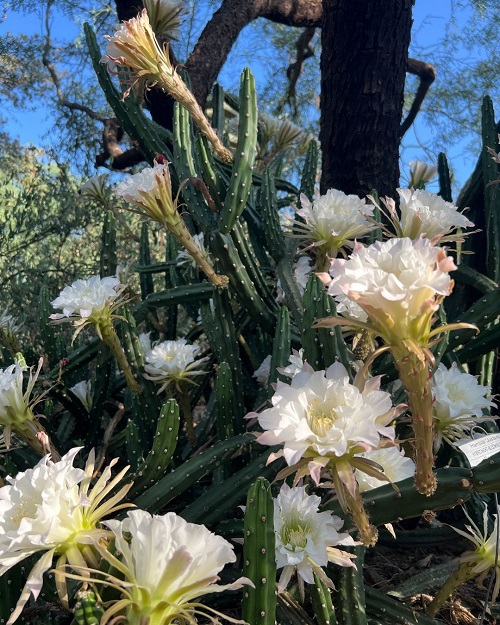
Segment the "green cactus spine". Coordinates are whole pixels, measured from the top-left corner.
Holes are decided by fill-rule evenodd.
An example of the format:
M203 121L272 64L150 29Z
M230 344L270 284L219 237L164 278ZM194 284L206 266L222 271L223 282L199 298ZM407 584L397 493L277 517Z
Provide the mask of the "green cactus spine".
M488 147L496 150L498 140L492 100L489 96L485 96L482 105L482 127L483 149L482 157L483 161L483 177L485 208L485 216L487 243L487 265L489 277L497 283L500 281L500 190L498 182L499 172L498 166L492 159L486 148Z
M117 263L116 246L116 228L115 217L111 211L107 211L104 220L101 242L100 257L100 277L115 276L116 274Z
M38 311L40 322L40 331L44 350L48 357L50 364L55 365L65 353L65 348L60 333L55 334L54 330L54 326L50 325L49 318L54 311L50 303L47 286L45 284L41 286L39 298Z
M219 83L215 83L212 90L212 118L211 120L213 128L217 130L222 133L224 129L225 116L224 107L224 91Z
M222 210L223 206L223 202L222 198L225 196L226 188L216 170L211 152L208 145L208 141L204 135L197 133L196 138L196 151L201 171L211 197L218 212Z
M222 233L226 234L233 228L244 209L249 195L252 182L252 172L256 155L258 117L255 84L255 80L249 69L245 68L242 73L240 86L238 135L237 144L230 182L225 199L223 209L220 215L219 226Z
M178 175L180 182L185 184L182 188L182 194L190 213L204 232L214 228L216 222L214 214L208 206L202 193L197 186L193 184L192 179L200 178L195 163L193 155L191 122L189 114L177 101L174 108L174 159L175 169Z
M336 610L337 620L339 625L367 625L365 598L365 589L363 579L363 566L365 547L359 546L354 549L356 556L356 568L350 567L339 567L336 579L337 592L336 599Z
M150 265L151 261L148 230L148 223L143 221L141 228L139 254L139 261L142 266L146 266ZM142 300L146 299L146 297L154 292L153 278L151 273L141 273L139 277L140 278L141 296Z
M243 557L244 561L243 574L254 582L255 588L246 585L243 593L242 614L243 619L250 625L275 625L276 611L276 570L274 520L274 506L269 483L264 478L258 478L254 485L248 491L247 502L245 513Z
M174 399L170 399L163 405L158 419L156 432L153 441L153 445L145 460L137 470L136 475L132 477L134 484L132 488L129 492L129 496L134 497L141 493L148 487L154 484L163 477L171 461L177 444L180 420L179 409L177 403Z
M270 398L274 394L274 390L272 386L279 378L282 381L289 381L289 379L277 372L278 367L286 367L288 363L291 352L290 318L288 308L283 306L278 317L278 321L273 346L268 384L268 392Z
M304 194L311 202L314 198L315 185L318 167L319 153L318 144L316 140L311 140L308 145L302 178L301 177L300 193Z
M263 174L262 185L260 193L260 209L268 251L275 262L278 264L285 254L286 248L285 239L281 228L275 190L274 179L268 167Z
M439 195L447 202L452 202L453 200L452 196L451 179L448 163L445 153L439 153L438 156Z
M337 625L337 621L334 607L332 601L330 590L326 584L324 584L316 575L314 576L315 584L308 586L309 594L314 613L319 625Z
M234 416L236 412L234 390L236 386L233 381L233 376L230 365L226 362L220 362L218 368L216 381L217 425L218 439L225 440L234 436Z

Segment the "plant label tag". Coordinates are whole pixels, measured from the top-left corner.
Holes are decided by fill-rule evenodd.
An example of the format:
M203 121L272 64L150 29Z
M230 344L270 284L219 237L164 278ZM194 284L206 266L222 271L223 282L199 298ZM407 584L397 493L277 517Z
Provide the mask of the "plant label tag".
M455 442L454 445L460 449L466 456L471 466L474 467L484 460L497 453L500 452L500 433L491 434L478 436L473 439L469 438L465 438Z

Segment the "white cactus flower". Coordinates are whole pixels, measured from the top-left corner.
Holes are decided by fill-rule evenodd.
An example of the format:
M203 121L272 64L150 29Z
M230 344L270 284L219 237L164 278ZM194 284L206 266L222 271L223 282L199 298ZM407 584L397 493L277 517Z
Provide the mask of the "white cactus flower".
M435 446L436 451L441 446L443 439L450 443L466 436L475 425L491 417L483 417L483 410L497 405L487 397L491 391L490 387L480 385L475 377L462 371L454 364L448 369L441 363L433 376L432 389L434 399L433 412L436 435Z
M439 236L449 240L449 235L458 228L467 228L475 225L459 212L455 205L442 199L439 195L421 189L397 189L401 199L400 206L401 219L398 236L414 239L424 236L429 239Z
M423 183L429 182L437 175L438 171L436 167L419 160L414 160L409 162L411 177L409 187L416 189Z
M340 546L353 546L357 544L348 533L338 533L343 525L343 520L330 512L319 512L321 500L317 495L307 495L305 486L291 488L287 484L283 484L278 495L274 500L274 525L276 540L276 560L278 569L283 568L278 585L278 592L284 592L293 574L297 573L299 585L303 594L304 583L313 584L315 575L332 588L332 583L321 568L327 566L330 561L340 566L356 567L352 560L352 555L335 547Z
M209 531L205 526L189 523L171 511L163 516L153 516L143 510L135 510L128 513L128 517L123 521L110 520L105 523L114 534L116 547L119 553L115 556L103 548L99 548L100 555L123 574L124 581L111 577L110 583L121 589L123 596L108 609L109 617L118 613L125 615L127 623L133 625L146 622L156 625L167 625L175 621L191 624L196 623L196 616L208 618L215 623L220 613L203 607L196 599L206 594L241 588L245 584L253 585L248 579L242 577L229 585L217 585L218 574L226 564L234 562L236 558L231 543Z
M110 195L110 188L108 182L109 178L108 174L100 174L91 177L86 182L82 184L78 190L78 195L82 198L90 198L99 201L105 205L108 203Z
M178 265L191 265L195 269L197 268L197 264L196 260L188 250L184 248L179 251L177 257L177 261ZM200 233L193 235L193 239L203 257L211 264L212 262L209 254L205 246L204 241L204 233Z
M101 278L96 275L87 280L77 280L70 286L65 287L57 298L51 302L52 306L63 311L62 313L55 313L50 316L56 323L68 320L74 321L76 326L87 321L94 322L107 315L111 309L117 308L124 301L117 301L124 288L116 277L109 277Z
M52 565L53 556L59 556L57 567L63 568L66 563L80 567L86 565L87 547L98 543L110 534L98 525L102 518L124 507L117 504L125 495L129 488L128 484L106 502L105 497L114 490L129 467L123 469L111 482L111 468L118 460L113 461L104 471L94 487L90 487L94 466L94 453L90 454L85 470L74 468L73 461L81 448L73 448L58 462L52 462L48 454L33 468L17 474L15 478L7 477L8 485L0 489L0 575L4 574L13 566L31 555L41 553L40 558L29 573L27 582L16 607L7 622L10 625L16 621L31 593L36 600L41 590L44 574ZM67 605L67 600L62 592L61 600ZM56 568L56 577L61 573Z
M312 367L305 361L303 359L304 351L303 347L299 350L292 349L292 353L289 357L289 363L286 367L278 369L279 373L287 377L292 378L299 373L303 371L312 372L314 371Z
M384 242L377 242L367 247L357 246L348 260L338 259L332 260L331 275L334 276L329 285L328 291L333 297L343 294L358 304L366 313L374 330L381 336L388 345L395 345L404 340L414 339L419 343L427 341L429 335L433 316L444 297L452 292L453 283L448 273L456 268L451 257L447 256L442 248L436 247L427 239L394 238Z
M339 252L344 253L345 248L352 248L354 240L363 236L372 230L374 226L365 216L372 216L373 208L355 195L347 195L340 191L331 188L325 195L319 196L311 203L304 195L300 196L302 208L294 210L306 222L293 221L294 235L305 240L309 247L322 247L329 258L335 258Z
M387 427L396 414L389 394L379 390L380 379L372 378L362 391L349 382L349 377L344 366L335 362L325 371L313 372L303 370L294 376L289 384L278 382L272 401L273 406L257 415L261 426L266 431L257 438L259 443L269 445L283 445L283 450L277 455L283 455L289 466L295 466L302 458L310 459L311 475L317 484L320 474L312 469L317 465L324 467L330 461L337 462L379 446L381 434L393 439L395 435L392 427Z
M147 352L145 357L146 363L144 366L145 372L144 377L154 382L161 384L158 394L164 391L169 385L174 384L177 388L181 382L195 383L190 378L207 373L201 367L209 358L195 359L201 348L197 345L191 345L184 339L179 339L174 341L163 341Z
M359 455L381 466L385 475L392 484L414 476L415 470L415 465L412 459L404 455L404 452L395 447L380 448L382 449L372 450ZM380 480L361 471L356 471L356 478L359 486L360 492L364 492L386 485L388 482Z

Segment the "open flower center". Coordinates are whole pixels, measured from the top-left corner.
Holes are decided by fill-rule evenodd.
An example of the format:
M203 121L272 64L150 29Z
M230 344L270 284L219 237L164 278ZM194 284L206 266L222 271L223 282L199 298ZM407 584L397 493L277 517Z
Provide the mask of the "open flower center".
M469 403L469 397L467 391L467 389L458 385L449 385L448 388L448 397L451 402L455 402L462 401L465 403Z
M302 550L307 546L307 534L310 533L310 529L307 524L303 525L296 521L293 521L284 525L281 531L281 539L283 544L288 551L295 551L298 549Z
M337 413L333 407L316 399L309 405L307 413L307 421L310 428L313 433L321 437L325 436L332 427L338 417Z

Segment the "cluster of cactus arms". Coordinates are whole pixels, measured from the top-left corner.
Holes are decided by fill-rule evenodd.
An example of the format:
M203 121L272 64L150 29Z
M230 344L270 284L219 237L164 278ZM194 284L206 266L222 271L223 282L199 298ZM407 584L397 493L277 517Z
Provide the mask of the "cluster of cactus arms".
M142 224L137 262L112 322L112 332L121 350L119 359L113 346L86 328L72 345L60 328L47 324L55 294L40 286L40 338L45 365L37 383L41 400L34 409L43 427L41 432L62 455L77 444L97 451L97 475L105 460L118 457L118 467L130 466L127 503L155 515L173 511L191 523L200 523L234 543L238 559L224 574L231 581L242 575L252 582L237 592L207 595L202 603L248 625L381 625L438 623L435 617L411 606L407 597L421 592L436 593L446 580L441 570L430 569L386 594L364 582L363 570L370 566L370 548L357 541L356 513L346 511L345 498L331 489L318 488L311 477L302 473L303 485L322 500L320 510L340 516L357 545L345 547L357 566L326 565L320 575L312 562L313 582L300 585L295 577L278 593L274 500L284 479L291 486L295 469L287 465L278 448L256 441L262 433L257 416L271 405L276 386L290 383L285 370L294 352L316 372L341 363L351 384L361 377L382 376L382 389L392 393L394 405L408 402L392 358L386 351L365 368L359 363L373 352L363 334L355 347L340 325L320 326L318 320L337 316L336 302L313 272L302 289L295 279L298 239L284 232L281 207L300 203L301 195L313 203L319 159L317 141L310 141L299 186L281 179L273 164L256 174L255 166L259 118L255 82L249 68L243 71L240 85L238 134L232 162L225 162L212 152L208 139L194 128L189 112L177 101L172 132L159 128L144 113L132 93L124 99L103 64L94 32L86 25L85 34L98 80L118 121L151 166L167 160L177 209L192 237L203 234L204 256L217 276L228 278L216 286L194 261L187 269L177 261L182 249L172 232L166 232L164 258L154 258L150 249L151 221ZM456 202L480 230L458 244L459 268L452 272L455 288L439 311L439 324L470 324L428 344L431 362L464 367L495 392L500 391L496 365L500 332L500 190L498 166L484 149L469 183ZM392 526L409 541L442 532L443 524L412 530L423 519L464 505L471 518L480 519L485 502L493 512L493 494L500 490L500 452L471 467L458 449L449 445L434 458L435 491L419 493L412 478L364 492L356 504L365 510L373 527ZM99 625L107 605L120 588L103 588L81 579L69 580L67 605L60 605L55 582L47 573L43 594L26 609L18 622L37 624ZM198 346L196 374L175 380L161 392L148 367L143 337L146 332L153 342L183 339ZM39 459L34 448L25 446L21 433L13 429L9 449L2 451L1 480L33 466ZM26 568L22 561L0 576L0 623L6 623L24 586ZM104 210L100 278L116 275L119 260L114 212ZM499 135L490 98L483 103L483 146L494 148ZM224 93L217 84L212 97L212 123L223 135ZM450 175L444 154L439 156L438 169L441 198L452 202ZM90 381L91 399L86 405L71 388L83 379ZM267 383L259 384L254 373L265 358L271 357ZM399 439L412 440L408 418L396 429ZM499 432L493 419L480 424L487 433ZM378 228L367 235L370 242L381 240ZM346 468L331 470L338 477ZM407 456L414 446L407 442Z

